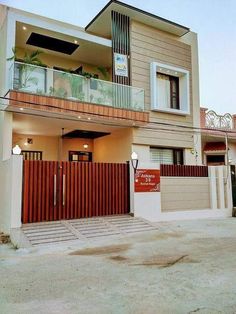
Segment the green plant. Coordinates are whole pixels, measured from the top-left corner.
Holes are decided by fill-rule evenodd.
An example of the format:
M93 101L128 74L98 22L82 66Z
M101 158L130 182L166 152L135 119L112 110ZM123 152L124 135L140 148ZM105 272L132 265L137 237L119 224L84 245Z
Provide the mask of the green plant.
M39 55L43 53L41 50L36 50L30 53L26 52L25 53L23 59L18 60L17 55L17 49L15 46L13 49L12 47L13 56L9 58L7 58L7 61L11 61L16 60L20 61L23 63L18 63L16 66L19 71L20 75L19 79L20 83L20 88L21 88L25 89L30 87L32 85L30 84L37 85L38 83L38 79L32 75L36 68L37 70L37 66L45 66L42 62L39 57Z

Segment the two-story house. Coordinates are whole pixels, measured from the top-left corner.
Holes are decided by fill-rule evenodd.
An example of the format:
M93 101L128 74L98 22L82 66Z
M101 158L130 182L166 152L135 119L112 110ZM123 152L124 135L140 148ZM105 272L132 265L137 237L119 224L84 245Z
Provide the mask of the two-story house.
M186 27L118 1L111 0L84 29L76 26L0 5L0 39L0 89L1 95L0 130L0 165L2 179L0 193L6 207L10 203L7 190L14 179L14 170L9 178L7 174L8 161L13 153L22 153L24 160L38 160L56 162L72 162L111 163L124 163L129 160L131 153L135 151L138 155L139 160L161 164L179 164L194 165L201 164L201 140L198 130L200 123L198 56L197 35ZM47 187L56 200L58 191L65 182L59 184L55 176L51 179L54 188ZM37 177L26 185L36 187L43 170L39 168ZM75 183L75 178L67 182L71 191ZM36 190L45 188L41 186Z

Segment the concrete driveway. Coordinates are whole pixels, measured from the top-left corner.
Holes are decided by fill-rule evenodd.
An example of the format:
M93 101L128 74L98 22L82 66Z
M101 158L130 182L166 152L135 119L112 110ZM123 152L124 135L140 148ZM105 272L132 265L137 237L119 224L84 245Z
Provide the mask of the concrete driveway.
M190 221L157 224L157 230L144 233L133 234L124 238L109 238L97 240L89 243L75 243L55 245L44 247L15 250L9 246L4 245L0 246L0 314L61 313L97 313L101 314L112 313L124 314L129 313L141 314L192 313L236 313L236 218L226 219Z

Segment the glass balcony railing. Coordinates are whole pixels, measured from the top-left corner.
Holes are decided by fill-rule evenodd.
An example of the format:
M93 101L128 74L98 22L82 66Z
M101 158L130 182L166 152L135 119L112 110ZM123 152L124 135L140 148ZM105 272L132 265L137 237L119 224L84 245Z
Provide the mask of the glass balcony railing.
M118 84L112 82L91 78L87 78L80 75L60 71L49 68L19 62L15 62L14 65L10 69L10 74L9 78L10 84L10 89L41 95L52 96L61 98L71 100L115 107L139 111L144 111L144 90L139 88Z

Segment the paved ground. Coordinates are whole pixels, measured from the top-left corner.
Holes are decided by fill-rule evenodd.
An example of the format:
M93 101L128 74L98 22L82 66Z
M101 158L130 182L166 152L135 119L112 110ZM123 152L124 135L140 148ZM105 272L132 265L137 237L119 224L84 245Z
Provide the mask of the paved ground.
M35 246L68 241L74 241L79 240L87 242L92 239L108 237L120 237L139 232L156 230L158 228L147 221L140 218L135 218L128 215L119 215L115 216L98 217L87 219L80 219L59 221L43 223L24 224L22 230L25 236L31 246Z
M231 219L205 220L157 224L157 230L134 234L124 237L96 239L88 243L76 241L58 245L42 246L17 250L5 245L0 246L0 314L75 313L96 313L100 314L113 313L121 314L132 313L139 314L211 313L236 313L236 218Z

